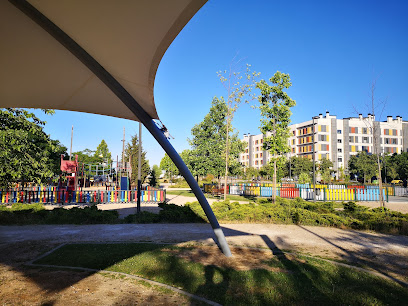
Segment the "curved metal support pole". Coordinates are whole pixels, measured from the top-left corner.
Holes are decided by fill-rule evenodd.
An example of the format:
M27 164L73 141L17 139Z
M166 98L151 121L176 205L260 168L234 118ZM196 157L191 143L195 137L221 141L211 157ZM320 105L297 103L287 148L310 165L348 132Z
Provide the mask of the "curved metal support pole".
M139 119L166 152L184 177L197 198L207 217L214 231L217 242L224 254L228 257L232 255L223 232L208 202L198 184L187 167L184 162L150 116L110 73L108 72L91 56L69 36L29 3L25 0L8 0L15 6L40 26L59 42L99 78Z
M217 242L224 254L228 257L232 256L232 255L225 237L216 217L213 212L209 204L197 182L184 162L180 156L176 151L162 132L157 126L153 120L151 120L145 124L145 126L162 147L169 156L181 173L186 180L199 202L205 213L213 229L216 237Z

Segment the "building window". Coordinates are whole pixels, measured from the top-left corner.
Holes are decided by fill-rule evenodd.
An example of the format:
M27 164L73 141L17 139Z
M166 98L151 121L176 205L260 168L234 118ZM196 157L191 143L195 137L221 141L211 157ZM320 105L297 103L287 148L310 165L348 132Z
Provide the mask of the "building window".
M342 157L339 157L338 159L338 163L339 161L341 164L342 160Z
M349 133L352 134L357 134L358 132L358 128L356 127L349 127Z
M342 139L337 139L337 143L342 143Z
M362 137L362 142L365 143L369 143L369 137Z
M328 136L326 135L318 135L318 141L328 141Z
M342 153L342 149L340 147L338 150L339 153Z
M392 144L396 144L397 146L398 142L398 139L397 138L393 138L392 140Z
M337 134L342 134L342 130L337 130Z
M368 129L366 128L362 128L362 134L368 134Z
M362 151L366 151L364 152L369 153L370 152L369 147L370 146L362 146Z

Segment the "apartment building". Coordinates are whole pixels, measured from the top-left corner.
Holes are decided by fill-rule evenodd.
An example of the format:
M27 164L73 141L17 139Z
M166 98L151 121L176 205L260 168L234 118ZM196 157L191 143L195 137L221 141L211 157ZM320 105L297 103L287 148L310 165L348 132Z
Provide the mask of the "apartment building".
M388 116L386 121L382 122L375 121L375 117L369 113L367 117L362 116L339 119L328 112L324 115L320 114L309 121L291 125L289 141L290 151L286 156L302 156L312 159L314 152L316 161L326 158L333 162L336 171L340 168L347 169L348 161L352 155L357 155L361 150L371 154L377 152L384 153L395 153L408 152L408 122L402 120L402 117L397 116L394 120L392 116ZM244 134L243 141L247 143L244 153L240 154L239 160L245 167L253 167L258 169L270 162L270 153L263 150L263 143L265 136L261 134L256 135ZM376 151L373 145L375 135L380 140Z

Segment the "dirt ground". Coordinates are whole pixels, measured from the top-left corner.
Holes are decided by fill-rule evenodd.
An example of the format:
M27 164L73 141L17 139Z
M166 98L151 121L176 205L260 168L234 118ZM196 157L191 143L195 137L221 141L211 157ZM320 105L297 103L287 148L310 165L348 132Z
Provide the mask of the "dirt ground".
M262 267L266 268L265 261L284 252L298 252L358 265L394 279L408 282L408 237L319 227L265 224L226 224L222 226L233 254L233 258L226 258L214 244L211 227L207 224L151 224L147 225L122 224L118 225L92 225L86 226L64 225L30 226L0 226L0 300L3 305L130 305L191 305L200 304L196 300L168 289L120 275L114 275L103 272L87 272L62 269L33 267L24 264L63 243L76 242L135 242L140 241L181 243L194 244L196 248L175 255L190 261L200 262L206 265L214 265L242 270Z
M3 244L0 256L0 300L3 305L196 305L201 304L193 299L173 291L120 275L115 275L103 272L98 273L27 266L25 263L36 258L44 252L53 249L58 244L38 242L24 242ZM205 265L212 265L233 268L239 270L248 270L262 267L277 272L288 272L283 269L270 267L264 263L275 255L265 250L242 248L232 248L234 258L225 258L216 246L201 245L191 251L185 251L174 255L189 261L199 262ZM167 248L166 252L175 252Z
M0 262L0 297L1 305L194 305L199 304L190 298L173 291L149 284L145 282L122 276L100 273L55 269L41 268L25 266L24 263L37 257L42 253L51 249L57 245L44 242L22 242L1 245Z

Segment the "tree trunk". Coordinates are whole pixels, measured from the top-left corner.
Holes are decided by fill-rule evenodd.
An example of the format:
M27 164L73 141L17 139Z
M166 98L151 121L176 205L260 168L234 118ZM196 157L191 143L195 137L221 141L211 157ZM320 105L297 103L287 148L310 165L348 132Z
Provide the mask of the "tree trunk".
M276 204L274 203L276 203L277 186L276 187L277 183L277 175L276 162L276 158L274 161L274 169L273 186L273 190L272 203Z
M377 154L378 174L379 172L378 176L379 192L379 198L381 207L385 207L385 204L382 189L382 179L381 168L379 154Z
M227 119L227 123L226 140L226 159L225 157L226 162L225 171L224 196L224 201L226 201L227 195L227 184L228 170L228 166L229 148L229 128L230 122L229 124L229 119Z

